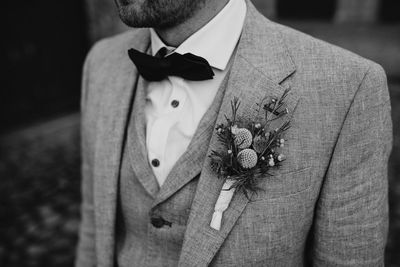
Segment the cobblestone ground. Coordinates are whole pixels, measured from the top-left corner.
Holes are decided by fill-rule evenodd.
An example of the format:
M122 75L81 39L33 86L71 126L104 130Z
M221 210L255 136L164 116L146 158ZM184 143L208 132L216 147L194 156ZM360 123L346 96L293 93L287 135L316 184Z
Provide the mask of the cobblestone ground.
M79 221L80 186L79 165L79 140L77 123L68 128L32 137L26 134L21 137L0 141L0 175L1 179L0 192L0 267L40 267L55 266L62 267L73 266ZM400 85L390 85L391 90L395 136L395 141L390 166L390 233L386 256L387 266L400 266L400 158Z

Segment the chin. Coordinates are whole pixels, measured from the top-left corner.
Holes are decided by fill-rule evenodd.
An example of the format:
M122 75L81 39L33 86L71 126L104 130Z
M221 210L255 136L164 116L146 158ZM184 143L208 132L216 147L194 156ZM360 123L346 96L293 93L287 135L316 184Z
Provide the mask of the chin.
M183 22L196 12L197 10L205 0L115 0L118 8L120 19L127 25L131 27L149 27L161 29L170 28L175 26Z
M115 0L117 6L120 19L127 25L131 27L147 27L143 24L145 24L143 20L144 14L145 13L143 9L143 0Z

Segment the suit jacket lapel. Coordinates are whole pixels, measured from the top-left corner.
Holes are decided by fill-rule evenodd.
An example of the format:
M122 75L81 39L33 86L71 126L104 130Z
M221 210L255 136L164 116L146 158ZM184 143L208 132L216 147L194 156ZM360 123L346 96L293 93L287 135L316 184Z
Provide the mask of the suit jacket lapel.
M117 187L122 153L122 149L127 129L127 120L129 116L132 99L135 89L135 84L137 80L137 74L127 54L127 50L132 47L143 51L148 47L149 41L148 30L140 30L132 33L132 42L126 44L126 47L118 47L116 55L112 57L108 66L109 70L105 72L108 76L105 83L94 89L102 92L102 96L99 105L101 105L100 112L98 115L96 145L94 164L95 164L94 197L96 228L96 243L98 255L105 266L112 266L114 253L114 234L116 209Z
M280 96L286 88L281 83L294 72L295 68L285 44L281 38L279 31L274 24L260 15L251 3L247 1L248 11L240 42L233 64L229 81L216 123L225 123L225 115L231 116L230 101L237 96L241 101L240 114L253 119L255 104L259 102L266 96ZM247 204L249 200L242 194L236 193L228 209L224 214L221 230L217 231L209 227L216 201L218 197L224 181L218 178L210 168L210 160L207 156L204 164L190 214L179 264L181 266L205 266L209 264L229 233ZM293 110L298 98L292 91L287 100L289 110ZM207 155L213 150L218 149L218 141L215 134L211 139Z

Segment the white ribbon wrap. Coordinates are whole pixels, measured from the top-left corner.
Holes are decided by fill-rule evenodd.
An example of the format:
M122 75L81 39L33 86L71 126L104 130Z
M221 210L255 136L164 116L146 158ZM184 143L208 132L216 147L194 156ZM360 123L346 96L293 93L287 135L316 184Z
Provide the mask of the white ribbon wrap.
M231 180L227 179L224 184L214 208L214 211L210 225L210 227L218 231L220 230L224 211L228 208L234 194L235 190L234 188L230 189L234 182Z

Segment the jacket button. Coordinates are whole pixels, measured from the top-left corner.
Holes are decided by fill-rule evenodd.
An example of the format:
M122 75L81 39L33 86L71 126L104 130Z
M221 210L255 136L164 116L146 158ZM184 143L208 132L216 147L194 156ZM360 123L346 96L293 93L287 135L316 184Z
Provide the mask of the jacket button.
M151 224L156 228L161 228L165 225L169 226L170 228L172 225L172 223L165 220L161 217L152 217L151 220Z

